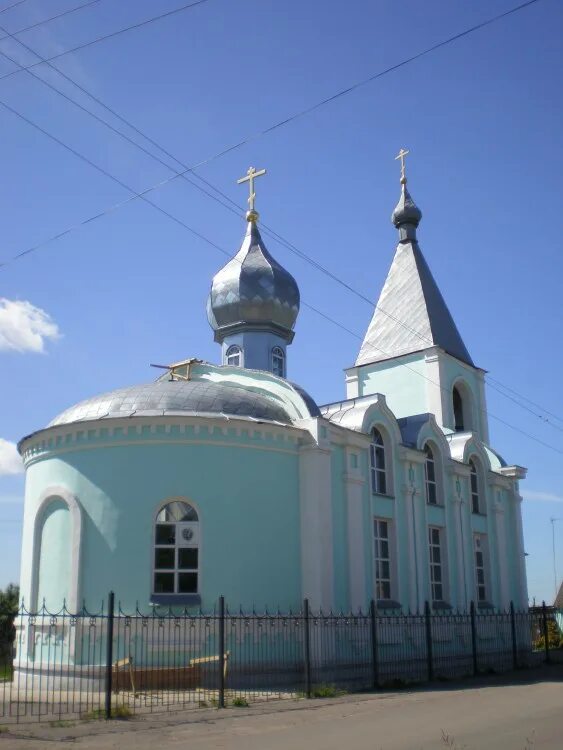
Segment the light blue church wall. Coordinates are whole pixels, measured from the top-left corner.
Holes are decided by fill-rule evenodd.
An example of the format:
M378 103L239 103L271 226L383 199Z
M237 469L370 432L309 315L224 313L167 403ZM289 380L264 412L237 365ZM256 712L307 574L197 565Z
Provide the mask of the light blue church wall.
M425 368L424 355L420 353L374 364L358 368L358 396L365 396L377 393L385 394L387 404L397 418L426 412L426 383L425 378L419 375L425 375Z
M236 429L201 429L192 443L172 427L168 435L148 428L139 435L131 435L124 441L124 432L117 429L111 437L105 429L79 449L75 446L35 461L28 467L26 524L32 524L40 497L48 487L62 486L75 496L82 509L82 536L80 596L90 608L97 608L112 588L126 610L138 604L144 610L149 610L155 514L166 499L183 497L197 508L200 522L200 589L203 609L213 608L219 595L228 591L230 606L248 609L268 607L295 608L301 603L301 584L298 458L295 440L286 440L281 429L259 437L251 427L245 435L236 436ZM58 548L64 545L69 526L58 521L48 526L48 551L42 559L41 579L57 581L62 564ZM27 569L21 577L29 599L31 580ZM50 515L56 520L61 513L59 500ZM28 569L32 559L26 554L24 565Z
M272 372L272 350L276 347L281 348L286 359L286 339L267 331L260 331L246 330L226 336L221 345L222 357L223 364L227 364L227 353L230 347L234 345L239 346L242 350L242 360L241 367Z

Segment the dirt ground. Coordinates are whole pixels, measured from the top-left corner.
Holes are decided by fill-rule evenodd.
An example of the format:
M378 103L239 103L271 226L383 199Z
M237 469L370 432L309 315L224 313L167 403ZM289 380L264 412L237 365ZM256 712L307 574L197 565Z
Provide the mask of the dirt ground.
M223 748L230 750L278 750L294 748L313 750L428 750L435 748L458 750L563 750L563 664L547 668L505 676L388 693L349 695L329 699L282 701L252 706L147 715L125 720L78 722L63 726L29 724L5 727L0 735L0 750L45 750L72 744L78 750L154 750L179 747L200 750Z

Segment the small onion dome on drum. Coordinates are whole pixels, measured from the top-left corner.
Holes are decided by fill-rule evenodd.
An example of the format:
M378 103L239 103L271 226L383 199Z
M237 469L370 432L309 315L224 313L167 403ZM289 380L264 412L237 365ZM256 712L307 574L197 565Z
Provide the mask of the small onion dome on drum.
M247 231L239 252L214 276L207 304L208 321L215 332L215 340L221 342L227 334L245 330L261 330L272 331L289 342L293 339L293 330L299 310L300 298L298 286L293 276L273 258L266 248L255 221L249 220Z
M406 186L406 178L401 179L402 185L401 197L392 214L391 218L394 225L398 228L402 225L409 224L417 228L423 214L413 200Z

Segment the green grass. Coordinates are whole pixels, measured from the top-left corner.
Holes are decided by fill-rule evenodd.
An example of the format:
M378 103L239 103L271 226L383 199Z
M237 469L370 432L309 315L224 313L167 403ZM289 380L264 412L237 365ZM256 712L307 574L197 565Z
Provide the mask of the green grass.
M59 727L68 727L75 726L76 722L68 720L54 720L50 722L49 721L49 725L54 728Z
M127 705L123 704L121 704L112 707L111 714L111 719L129 719L133 717L133 713ZM105 709L101 708L98 708L81 715L81 718L85 720L96 720L105 718Z
M239 696L235 697L232 701L232 706L239 707L247 707L251 704L243 697Z
M9 732L9 728L5 725L0 725L0 734L4 734Z
M327 698L336 697L344 695L346 691L338 689L333 685L329 684L321 684L314 687L311 692L311 696L314 698Z
M8 664L0 664L0 681L12 681L13 677L13 669L12 665Z

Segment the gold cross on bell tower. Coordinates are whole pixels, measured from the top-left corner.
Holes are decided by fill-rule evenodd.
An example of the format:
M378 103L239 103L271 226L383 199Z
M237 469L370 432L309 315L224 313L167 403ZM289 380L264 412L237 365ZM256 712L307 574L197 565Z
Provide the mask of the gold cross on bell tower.
M395 157L395 161L400 159L401 163L401 178L400 180L401 184L406 184L407 180L405 170L405 157L410 153L407 149L401 148L400 153Z
M254 180L258 177L263 176L266 172L266 168L258 171L252 165L248 170L246 176L237 180L237 184L241 184L245 182L249 182L249 196L248 200L249 208L246 215L247 221L257 221L259 217L258 213L255 209L255 197L256 197L254 185Z

